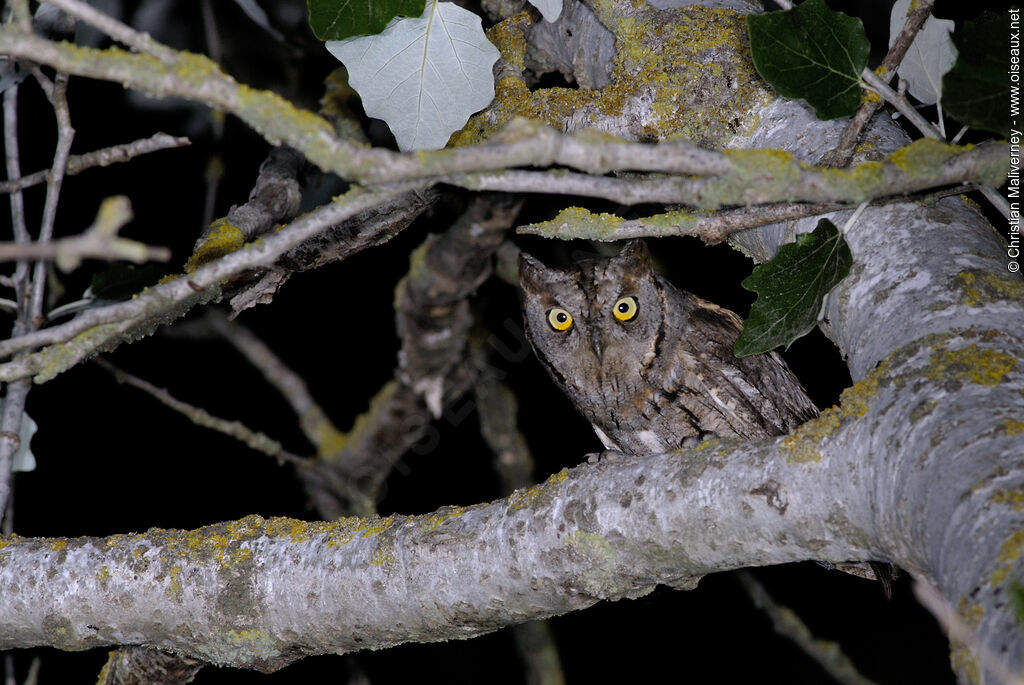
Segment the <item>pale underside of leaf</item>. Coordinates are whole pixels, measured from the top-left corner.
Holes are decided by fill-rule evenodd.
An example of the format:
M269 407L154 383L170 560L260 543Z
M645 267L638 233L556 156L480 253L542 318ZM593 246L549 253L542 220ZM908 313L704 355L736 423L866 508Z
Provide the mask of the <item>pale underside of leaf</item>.
M560 15L562 7L562 0L529 0L530 3L538 9L545 20L549 22L553 22L557 20Z
M913 41L898 69L898 74L907 84L907 88L911 95L924 104L934 104L942 98L942 76L951 69L957 57L957 51L952 41L951 35L955 27L954 21L929 17ZM912 0L898 0L893 7L890 19L890 47L902 29Z
M488 105L494 96L492 66L500 54L483 33L480 17L449 2L428 2L421 17L397 20L380 34L326 43L328 50L347 66L351 86L358 92L367 115L384 120L393 133L401 150L443 148L452 133L463 127L470 116Z

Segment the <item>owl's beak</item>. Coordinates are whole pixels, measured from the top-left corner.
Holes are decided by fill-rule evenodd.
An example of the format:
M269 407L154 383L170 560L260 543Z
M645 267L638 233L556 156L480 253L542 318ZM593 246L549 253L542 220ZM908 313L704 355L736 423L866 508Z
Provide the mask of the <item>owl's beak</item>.
M591 331L591 345L595 355L599 361L602 359L603 345L603 338L601 328L596 328Z

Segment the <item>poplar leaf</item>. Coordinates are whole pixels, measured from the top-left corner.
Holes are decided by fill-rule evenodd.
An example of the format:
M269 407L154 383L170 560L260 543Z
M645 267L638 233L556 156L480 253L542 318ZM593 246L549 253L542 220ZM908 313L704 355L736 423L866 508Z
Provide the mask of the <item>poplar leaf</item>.
M452 133L463 127L471 115L487 106L494 97L493 65L499 57L498 51L487 39L478 16L451 3L428 1L422 16L394 21L381 34L325 43L326 48L347 67L350 85L359 93L366 115L384 120L390 128L401 150L439 149L445 146Z
M922 103L930 105L936 104L942 95L942 77L952 67L957 56L957 51L950 36L956 26L953 21L940 19L930 16L912 42L897 71L899 75L907 84L907 88L911 95ZM890 31L889 46L892 47L904 24L911 4L911 0L897 0L892 9L890 17Z
M867 64L870 48L861 20L830 9L823 0L808 0L790 10L751 14L746 17L753 62L759 74L783 97L806 100L814 109L817 117L823 120L852 116L861 101L860 76Z
M943 78L943 106L946 112L962 124L1008 137L1010 132L1011 87L1016 88L1016 84L1011 84L1007 71L1010 64L1007 60L1010 48L1010 18L1008 13L983 12L976 19L965 22L961 30L953 33L953 40L959 54L953 67Z
M562 7L562 0L529 0L530 4L536 7L541 13L545 21L550 22L556 21L560 15Z
M824 298L849 272L853 262L852 254L840 231L828 219L821 219L813 232L801 234L794 243L781 246L773 259L757 267L740 285L758 294L734 347L734 353L740 357L766 352L780 345L789 346L793 341L809 332L817 323Z
M395 16L415 17L420 15L424 9L425 0L307 0L310 25L316 37L322 41L341 40L360 35L372 35L381 32Z

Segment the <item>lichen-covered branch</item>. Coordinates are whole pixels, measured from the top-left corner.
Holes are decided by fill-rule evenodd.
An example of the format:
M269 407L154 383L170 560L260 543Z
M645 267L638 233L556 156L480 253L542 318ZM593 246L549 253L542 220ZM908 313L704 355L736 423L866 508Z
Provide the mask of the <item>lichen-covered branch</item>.
M460 397L471 388L474 372L467 364L469 331L472 325L468 297L490 273L490 259L512 225L521 203L508 197L484 196L475 198L446 233L430 237L412 254L409 274L396 287L396 324L402 343L396 375L371 399L368 411L360 416L333 452L321 452L318 464L302 472L303 480L319 511L339 515L352 510L351 489L362 493L357 511L371 510L380 486L402 455L422 439L429 424L441 416L444 405Z
M180 315L196 304L216 298L220 282L246 270L271 264L284 253L329 227L402 193L406 189L394 188L387 191L372 192L356 189L298 219L282 230L200 267L188 275L155 286L129 301L87 311L68 323L16 337L0 342L0 357L46 345L51 346L0 365L0 381L7 381L35 375L36 382L44 382L84 359L130 338L148 334L160 323Z

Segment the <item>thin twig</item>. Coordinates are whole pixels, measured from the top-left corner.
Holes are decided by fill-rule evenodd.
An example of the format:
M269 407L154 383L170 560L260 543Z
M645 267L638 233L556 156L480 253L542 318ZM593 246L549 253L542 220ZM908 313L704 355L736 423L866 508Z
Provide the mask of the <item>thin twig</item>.
M1002 685L1024 685L1024 677L1011 672L1005 662L983 645L975 630L967 624L935 587L925 582L917 581L912 586L915 597L936 619L953 641L958 642L973 653L982 667Z
M197 292L206 290L246 270L269 265L286 252L324 230L362 211L376 206L415 187L409 184L395 186L385 191L370 192L360 188L353 189L333 202L304 215L280 231L196 269L186 277L175 279L152 287L132 300L87 311L67 323L0 341L0 356L8 356L24 350L65 342L85 331L103 324L130 322L149 316L156 316L194 298ZM0 365L0 381L12 380L37 373L44 363L44 353L37 353Z
M308 460L293 454L284 449L281 444L261 432L250 429L240 422L220 418L212 415L203 409L177 399L164 389L160 388L101 359L95 359L97 364L112 374L119 383L123 383L142 390L166 406L181 414L197 425L211 429L236 439L253 449L275 458L281 463L285 462L303 466Z
M893 43L878 69L880 73L887 75L895 73L914 39L931 14L934 0L922 0L908 15L903 27ZM837 148L829 153L829 163L839 168L847 166L852 158L856 143L863 129L881 104L878 100L870 99L862 103L844 131Z
M140 263L148 261L168 261L172 252L166 247L151 247L139 242L116 237L116 233L131 217L131 209L125 196L115 196L104 201L94 223L83 234L49 242L28 242L0 243L0 261L21 260L52 260L65 272L73 270L86 258L95 258L107 260L124 260Z
M108 15L97 10L81 0L46 0L51 4L84 21L116 40L138 51L152 55L166 63L173 63L177 60L175 51L152 39L148 34L137 31Z
M146 138L97 150L81 155L72 155L68 159L65 175L70 176L94 167L104 167L115 163L126 162L138 156L160 150L191 145L187 137L175 137L161 132ZM43 170L12 180L0 182L0 193L9 193L27 188L47 181L52 170Z
M937 140L944 140L939 130L921 114L917 110L905 97L893 89L873 71L866 69L861 74L862 81L891 104L903 115L926 137Z
M285 399L299 418L303 433L320 454L326 454L344 439L344 434L336 428L310 393L304 380L284 363L268 346L247 328L236 322L230 321L220 312L209 311L204 322L214 331L234 346L264 377Z
M777 604L761 583L757 581L749 571L740 571L736 576L755 605L769 616L772 622L774 630L792 641L837 681L846 685L874 685L873 681L869 680L857 671L856 667L842 651L837 643L816 638L804 622L791 609Z
M71 124L67 96L68 74L60 72L55 77L51 101L57 122L57 143L50 174L47 181L47 189L38 238L39 243L49 243L52 238L57 208L62 187L64 175L75 131ZM47 263L37 260L34 271L30 311L31 320L41 325L45 294Z

